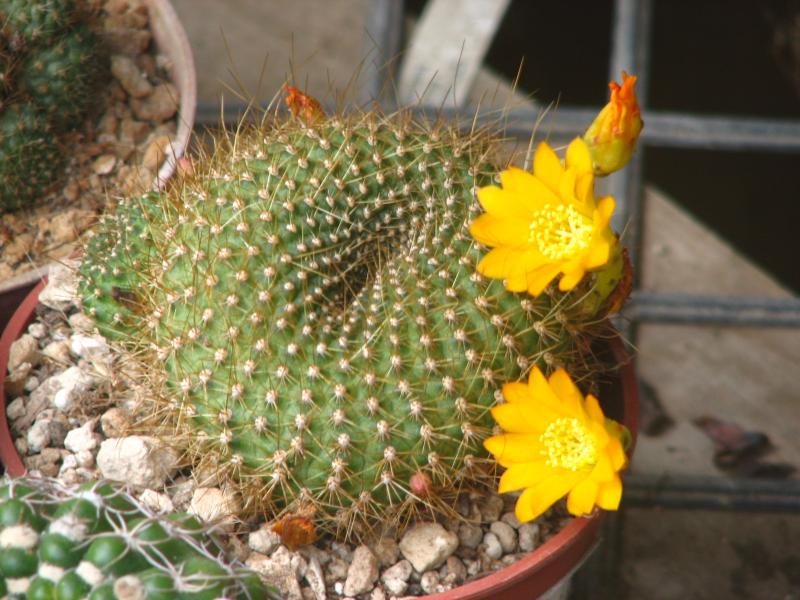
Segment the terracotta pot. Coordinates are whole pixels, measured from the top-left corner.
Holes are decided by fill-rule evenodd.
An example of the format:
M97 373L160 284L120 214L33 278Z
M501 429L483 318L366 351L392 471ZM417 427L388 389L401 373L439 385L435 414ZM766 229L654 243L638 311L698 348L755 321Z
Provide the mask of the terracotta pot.
M12 315L0 337L0 386L0 397L4 409L0 413L0 457L5 473L14 476L22 476L25 472L25 468L16 448L7 422L5 396L5 384L10 347L13 342L21 336L33 318L39 295L45 284L44 278L31 289Z
M580 565L596 544L604 513L600 511L589 517L575 518L557 534L520 561L492 574L447 592L421 597L429 600L476 600L481 599L528 600L535 598L556 587ZM625 424L632 434L632 445L628 453L633 453L638 429L639 407L638 386L633 366L618 337L609 340L597 349L597 353L606 356L615 364L621 365L617 377L601 387L599 397L606 415ZM6 375L9 347L23 332L33 318L39 295L45 284L42 280L20 304L0 338L0 398L4 398L4 383ZM0 415L0 459L10 475L19 476L25 471L9 430L4 409Z
M180 102L177 120L177 131L172 146L173 152L167 156L153 183L153 187L162 187L175 170L178 159L182 157L187 149L194 122L197 102L196 73L192 52L187 36L169 0L145 0L150 15L150 27L154 41L160 53L167 57L171 65L169 70L172 81L179 90ZM5 281L0 281L0 331L2 331L15 309L21 301L48 271L50 265L44 265L31 271Z

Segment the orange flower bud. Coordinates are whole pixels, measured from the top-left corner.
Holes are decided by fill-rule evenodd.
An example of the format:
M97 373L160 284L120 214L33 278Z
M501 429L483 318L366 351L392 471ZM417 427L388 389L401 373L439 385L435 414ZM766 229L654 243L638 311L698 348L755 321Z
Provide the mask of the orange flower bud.
M307 123L311 123L325 114L321 104L313 97L304 93L296 87L285 84L284 89L286 94L285 101L294 116L302 118Z
M622 71L622 85L613 81L609 83L611 94L610 100L584 134L584 138L590 150L596 175L606 175L622 168L630 161L643 125L634 86L637 78Z

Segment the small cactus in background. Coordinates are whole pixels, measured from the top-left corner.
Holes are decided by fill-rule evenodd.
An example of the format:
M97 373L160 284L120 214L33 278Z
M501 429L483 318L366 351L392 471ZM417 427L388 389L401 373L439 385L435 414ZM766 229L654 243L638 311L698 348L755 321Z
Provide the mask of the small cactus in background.
M456 128L417 122L402 113L386 117L373 113L328 117L317 111L240 130L234 139L193 164L193 172L164 191L122 202L116 213L105 218L87 245L80 273L84 306L104 332L149 355L155 381L166 371L166 387L148 425L161 423L162 435L183 439L196 461L213 467L241 489L246 508L271 512L313 511L317 524L346 536L364 534L364 525L408 515L420 502L443 510L461 487L492 481L493 464L480 445L494 427L489 409L501 399L500 384L523 377L536 364L546 370L566 364L584 375L596 367L587 352L586 336L603 318L609 296L623 275L619 256L607 270L587 276L567 294L552 287L538 297L506 292L501 281L486 280L475 271L483 252L469 234L469 224L480 213L475 190L493 181L496 140L485 131L463 136Z
M50 192L60 183L66 161L62 147L67 134L79 128L91 108L107 62L100 40L90 29L91 12L85 0L0 0L0 209L6 210L26 206Z
M90 482L75 490L65 487L54 480L31 478L19 478L3 482L0 488L0 595L11 597L103 600L113 598L174 599L179 598L202 600L220 598L254 599L273 597L254 572L228 563L208 530L192 517L181 513L158 517L144 508L131 496L107 483Z

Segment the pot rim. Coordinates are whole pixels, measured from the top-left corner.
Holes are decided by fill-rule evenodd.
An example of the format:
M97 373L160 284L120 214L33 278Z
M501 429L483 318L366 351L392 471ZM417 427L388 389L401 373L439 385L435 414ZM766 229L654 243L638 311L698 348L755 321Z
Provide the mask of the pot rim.
M448 591L419 597L428 600L476 600L480 598L495 598L506 589L514 595L504 595L508 599L537 597L553 587L578 567L595 544L599 528L606 514L602 511L597 510L589 517L575 517L554 536L526 556L510 566ZM7 473L13 476L22 476L26 470L17 451L7 423L4 386L10 345L20 336L32 318L41 292L47 280L43 278L19 305L0 338L0 397L3 401L3 409L0 415L0 456ZM615 336L606 341L617 364L624 407L623 422L631 433L631 445L628 451L629 456L633 454L638 430L639 410L638 386L632 361L626 352L621 337Z

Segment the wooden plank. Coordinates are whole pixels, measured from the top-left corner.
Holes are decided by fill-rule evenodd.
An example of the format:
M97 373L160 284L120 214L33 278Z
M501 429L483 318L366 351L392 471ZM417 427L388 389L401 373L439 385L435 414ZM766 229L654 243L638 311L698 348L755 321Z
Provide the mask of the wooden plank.
M401 104L408 105L420 103L432 106L446 105L459 107L463 106L498 26L511 0L430 0L416 26L404 56L399 79L399 99Z

